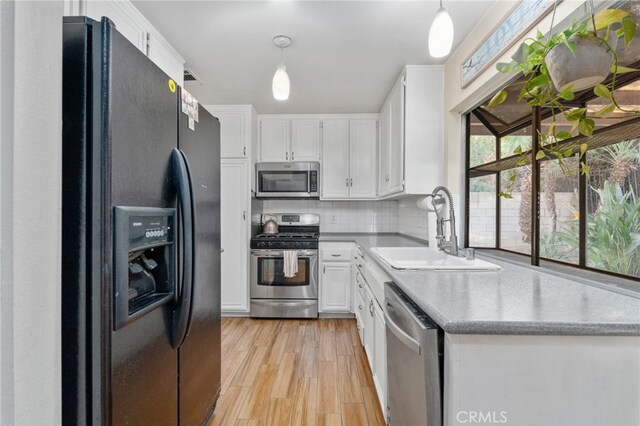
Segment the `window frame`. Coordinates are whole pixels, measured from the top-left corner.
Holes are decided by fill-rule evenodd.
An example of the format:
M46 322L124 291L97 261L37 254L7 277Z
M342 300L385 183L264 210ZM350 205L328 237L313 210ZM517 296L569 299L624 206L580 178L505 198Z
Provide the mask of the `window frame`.
M576 264L540 256L540 188L540 178L541 164L554 159L546 157L540 160L535 159L540 147L540 141L538 137L538 131L541 127L544 119L550 117L550 113L543 113L540 107L533 107L529 120L518 120L505 130L499 132L488 123L481 114L476 111L485 101L468 112L462 115L465 145L465 169L464 186L465 208L465 225L464 234L466 245L479 250L494 250L511 253L530 259L530 265L540 267L542 262L548 262L595 273L599 273L632 281L640 282L640 277L590 267L587 263L587 192L588 188L587 175L579 173L578 188L579 232L578 263ZM478 171L479 167L494 163L499 166L501 158L501 138L508 135L531 125L532 136L530 165L532 174L531 179L531 255L502 248L500 243L501 227L501 197L499 196L501 179L501 173L518 168L518 166L490 171ZM470 182L473 177L494 175L496 183L495 244L494 248L472 246L469 239L470 231ZM471 151L471 117L472 113L496 139L496 161L470 167ZM619 80L617 87L622 87L629 83L640 81L640 73L629 73ZM597 97L589 90L582 93L573 102L573 106L577 102L583 105ZM615 130L618 126L614 124L597 130L601 134ZM640 122L640 116L625 121L626 125L633 125ZM591 149L585 152L581 161L586 163ZM612 146L623 140L607 145Z

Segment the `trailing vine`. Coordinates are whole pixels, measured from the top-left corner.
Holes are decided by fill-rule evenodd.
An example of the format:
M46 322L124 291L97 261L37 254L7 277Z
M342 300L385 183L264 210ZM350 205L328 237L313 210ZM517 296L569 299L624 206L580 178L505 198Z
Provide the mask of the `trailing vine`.
M631 17L629 12L621 9L605 9L591 16L591 30L586 22L574 23L564 31L547 37L538 31L536 37L526 39L512 57L513 61L509 63L497 63L497 71L504 73L521 73L527 78L518 95L518 102L525 101L528 106L549 108L551 112L551 124L544 134L539 131L540 148L534 159L555 158L566 175L574 174L563 161L575 154L579 154L580 173L589 175L590 167L582 160L589 144L583 142L578 146L562 147L561 142L577 135L592 136L595 128L595 118L587 114L587 108L579 107L567 108L566 103L575 99L576 95L571 85L560 91L555 88L545 61L548 55L556 46L565 45L575 57L577 41L581 38L593 39L605 46L612 57L612 63L610 69L611 77L607 84L598 84L593 87L593 94L605 101L605 105L595 112L595 117L600 118L606 117L615 112L621 112L632 115L640 115L640 111L626 108L620 105L615 95L617 76L624 73L639 71L619 64L616 48L619 40L623 38L625 49L636 36L637 24ZM506 191L498 193L503 197L510 198L517 178L514 170L507 178ZM530 150L524 150L519 146L512 152L519 156L516 165L521 166L529 162ZM504 87L490 101L488 106L492 107L502 104L508 97L508 91ZM572 125L571 130L556 130L557 118L559 114Z

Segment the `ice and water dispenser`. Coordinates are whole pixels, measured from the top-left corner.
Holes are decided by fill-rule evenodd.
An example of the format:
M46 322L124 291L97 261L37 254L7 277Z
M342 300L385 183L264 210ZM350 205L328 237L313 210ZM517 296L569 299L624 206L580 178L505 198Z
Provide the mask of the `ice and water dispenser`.
M114 220L114 328L118 329L174 298L175 280L175 245L174 240L175 208L123 207L115 207Z

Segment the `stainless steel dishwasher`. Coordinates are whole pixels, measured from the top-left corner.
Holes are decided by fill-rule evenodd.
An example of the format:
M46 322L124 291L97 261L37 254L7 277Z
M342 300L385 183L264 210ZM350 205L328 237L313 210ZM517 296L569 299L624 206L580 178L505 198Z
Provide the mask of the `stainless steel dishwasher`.
M385 304L388 394L388 421L391 426L408 426L419 425L438 426L442 425L443 348L444 332L393 283L385 283Z

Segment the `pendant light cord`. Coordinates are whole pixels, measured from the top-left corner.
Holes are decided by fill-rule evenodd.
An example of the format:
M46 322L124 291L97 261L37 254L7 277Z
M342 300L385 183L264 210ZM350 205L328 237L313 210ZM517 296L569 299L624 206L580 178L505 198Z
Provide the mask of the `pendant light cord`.
M594 33L596 33L596 26L594 14L595 12L594 7L593 0L589 0L588 3L590 11L593 28Z
M593 5L593 0L588 0L587 3L589 10L592 24L594 33L596 32L595 14L594 3ZM549 34L552 34L556 11L558 0L554 0L552 16L549 32ZM442 0L440 0L441 4Z

